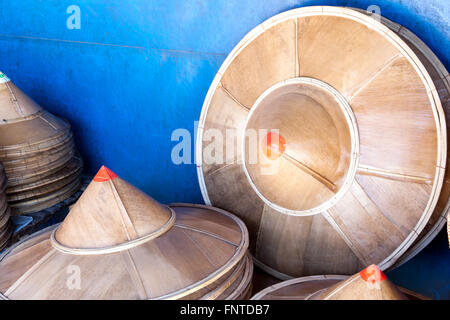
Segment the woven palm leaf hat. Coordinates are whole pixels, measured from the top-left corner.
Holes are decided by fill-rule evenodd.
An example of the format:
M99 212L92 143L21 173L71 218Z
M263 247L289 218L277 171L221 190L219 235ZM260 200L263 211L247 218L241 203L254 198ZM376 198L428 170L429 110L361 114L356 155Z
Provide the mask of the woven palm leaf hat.
M395 267L413 257L442 229L449 206L450 173L447 169L447 131L446 118L450 115L449 74L428 47L408 30L384 18L376 19L356 9L336 7L319 6L299 8L282 13L267 20L248 33L227 57L213 81L205 99L199 122L196 148L200 188L206 203L234 213L246 223L250 234L250 249L258 266L280 279L323 274L354 274L369 264L377 264L381 270ZM223 136L224 141L234 141L234 148L220 148L216 136ZM235 139L228 139L229 132L235 133Z
M360 272L350 277L346 276L333 275L321 276L312 276L293 279L276 284L261 291L252 297L252 300L410 300L427 300L428 298L406 289L395 286L376 265L371 265Z
M82 161L76 154L72 133L68 122L59 118L44 110L26 95L4 74L0 72L0 159L3 163L8 180L8 186L6 191L13 214L20 214L38 211L51 206L67 198L77 191L81 182Z
M248 241L248 232L243 222L228 212L207 206L184 204L162 205L119 177L106 167L102 167L61 224L44 230L8 249L0 259L0 291L3 298L12 299L244 299L250 296L253 265L250 257L247 253Z
M0 252L8 245L8 242L12 234L12 225L10 219L10 211L7 200L5 192L7 181L6 175L3 166L0 162Z

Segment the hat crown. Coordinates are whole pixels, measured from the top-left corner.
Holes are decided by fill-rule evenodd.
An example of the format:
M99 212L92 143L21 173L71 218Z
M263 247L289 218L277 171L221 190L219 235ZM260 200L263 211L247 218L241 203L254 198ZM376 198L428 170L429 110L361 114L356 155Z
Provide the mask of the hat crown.
M173 224L175 217L173 211L167 207L162 205L138 189L119 177L112 171L103 165L98 172L55 233L55 239L58 245L70 250L91 250L112 248L143 239L150 240L168 231Z

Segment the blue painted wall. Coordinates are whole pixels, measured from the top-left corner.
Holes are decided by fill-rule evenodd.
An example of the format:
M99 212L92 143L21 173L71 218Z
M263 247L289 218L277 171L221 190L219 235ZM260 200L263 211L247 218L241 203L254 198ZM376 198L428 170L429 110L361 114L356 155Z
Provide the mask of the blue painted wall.
M70 120L74 129L77 144L86 162L87 169L93 174L102 163L162 202L202 202L194 165L175 165L170 161L171 149L177 143L170 141L171 133L178 128L187 128L193 135L194 123L199 117L203 100L213 77L228 53L248 31L269 17L292 8L309 5L330 5L351 6L365 9L372 4L379 5L382 15L414 31L438 56L450 70L450 2L446 0L349 1L277 0L267 1L247 0L32 0L0 0L0 68L19 86L39 103L51 111ZM391 275L405 286L438 298L450 298L450 257L443 234L427 251ZM66 27L67 7L74 4L81 8L81 30L70 30ZM432 285L427 282L428 276L433 280ZM439 270L440 280L435 277Z

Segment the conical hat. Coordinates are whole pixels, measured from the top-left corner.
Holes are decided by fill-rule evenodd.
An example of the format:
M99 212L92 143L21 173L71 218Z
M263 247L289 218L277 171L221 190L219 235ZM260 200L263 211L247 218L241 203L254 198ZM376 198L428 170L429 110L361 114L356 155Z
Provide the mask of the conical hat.
M165 232L173 225L175 217L173 211L161 205L147 196L136 188L123 180L103 165L99 171L56 232L54 239L56 243L68 248L79 249L88 249L112 247L139 240L155 237Z
M252 236L251 251L257 265L280 279L319 274L353 274L365 266L376 263L383 270L394 265L425 229L439 201L445 205L449 196L440 197L444 181L447 153L446 121L443 106L446 97L439 95L441 76L435 79L425 62L420 59L412 46L398 34L373 18L349 8L318 6L290 10L269 19L249 32L227 57L212 83L205 100L200 118L196 145L199 183L205 202L233 212L245 221ZM227 144L229 135L234 133L234 148L224 147L211 137L219 134Z
M288 280L271 286L261 291L252 297L252 300L264 300L268 299L273 300L404 300L408 299L417 300L428 299L428 298L406 289L394 285L383 273L376 265L372 265L350 277L342 275L329 275L304 277Z
M0 86L0 150L5 151L10 149L18 148L26 150L31 148L37 144L53 143L58 138L66 134L70 127L68 123L60 119L45 111L18 88L2 73L0 72L1 81Z
M6 123L12 121L17 121L35 114L41 111L43 109L20 90L20 89L16 87L4 73L0 71L0 94L1 116L2 122Z
M42 231L8 249L0 259L0 283L1 297L13 299L151 299L206 298L209 292L224 293L232 285L242 289L237 296L248 292L248 276L251 271L248 267L241 269L248 245L248 233L242 221L225 211L207 206L176 204L169 207L163 206L120 178L107 168L102 167L61 224ZM67 270L79 270L81 290L72 290L67 285ZM247 277L234 276L236 270L244 270ZM238 279L246 279L242 286Z

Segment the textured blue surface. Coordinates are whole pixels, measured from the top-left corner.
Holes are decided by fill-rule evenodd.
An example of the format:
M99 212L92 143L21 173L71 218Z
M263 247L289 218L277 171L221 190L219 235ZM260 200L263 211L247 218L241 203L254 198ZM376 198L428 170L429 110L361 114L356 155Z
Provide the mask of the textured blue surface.
M157 199L163 202L203 202L198 185L195 165L175 165L170 161L171 149L176 144L169 139L175 128L187 128L193 133L194 123L199 117L203 100L213 77L228 53L248 31L269 17L292 8L309 5L330 5L351 6L365 9L373 3L381 7L381 14L415 32L438 56L449 70L450 62L450 2L445 0L372 1L212 0L117 0L111 1L89 0L0 0L0 68L19 86L39 103L56 114L68 118L73 126L77 142L91 174L104 164ZM450 298L450 256L443 234L418 257L390 274L403 285L436 298ZM66 8L73 3L81 8L81 30L68 30L66 26Z

